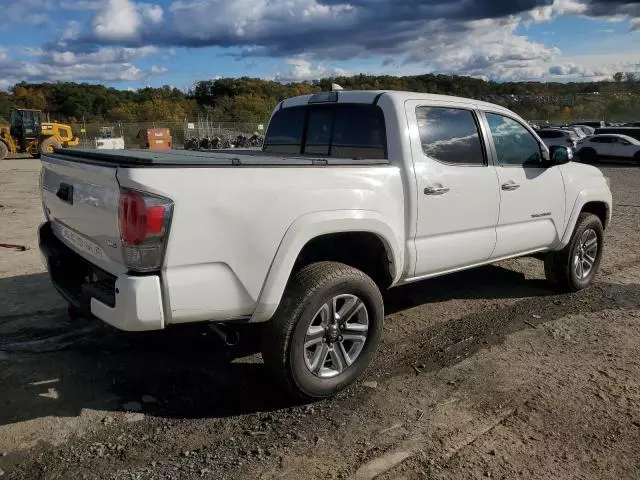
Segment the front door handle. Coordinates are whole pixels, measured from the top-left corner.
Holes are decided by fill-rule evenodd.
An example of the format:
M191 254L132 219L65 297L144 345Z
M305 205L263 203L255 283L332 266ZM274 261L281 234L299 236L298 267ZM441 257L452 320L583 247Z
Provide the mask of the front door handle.
M519 187L520 189L520 185L512 181L502 184L502 190L507 191L513 191L518 189Z
M440 184L434 184L436 185L429 186L424 189L424 194L427 195L442 195L447 193L451 190L447 187L445 187Z

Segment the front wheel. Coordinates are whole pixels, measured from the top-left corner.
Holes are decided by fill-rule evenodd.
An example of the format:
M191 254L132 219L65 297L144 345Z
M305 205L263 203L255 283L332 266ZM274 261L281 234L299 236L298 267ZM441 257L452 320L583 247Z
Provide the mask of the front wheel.
M548 253L545 262L545 270L546 278L560 290L566 292L575 292L588 287L592 282L599 268L603 251L603 227L601 221L596 215L588 213L581 213L570 242L562 251Z
M55 149L59 149L63 147L58 141L53 138L45 138L40 144L38 150L40 154L54 153Z
M382 296L374 281L361 271L346 265L334 262L320 262L306 266L293 274L276 313L265 327L262 351L266 365L285 388L296 396L305 399L318 399L332 396L347 387L362 375L371 362L378 346L382 334L384 313Z

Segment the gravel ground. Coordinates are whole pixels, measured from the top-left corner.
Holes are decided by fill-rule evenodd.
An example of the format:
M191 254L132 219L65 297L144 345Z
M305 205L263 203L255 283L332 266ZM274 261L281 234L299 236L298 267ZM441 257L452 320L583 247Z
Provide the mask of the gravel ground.
M615 202L614 221L606 233L606 254L596 285L575 295L557 296L546 286L540 261L521 259L392 290L385 295L387 313L384 342L365 380L336 398L309 405L291 405L271 384L257 355L233 360L209 331L191 328L141 335L124 334L95 321L69 322L64 305L48 282L37 248L36 227L41 220L37 160L0 161L0 242L26 245L27 251L0 250L0 477L22 479L252 479L379 478L385 479L550 478L620 479L640 477L640 171L636 166L601 165L612 181Z

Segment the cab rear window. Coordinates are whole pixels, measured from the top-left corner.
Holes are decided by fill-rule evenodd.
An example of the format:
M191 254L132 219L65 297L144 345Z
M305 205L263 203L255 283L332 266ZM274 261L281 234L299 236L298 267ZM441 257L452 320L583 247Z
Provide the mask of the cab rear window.
M312 155L354 159L387 159L385 122L382 111L377 105L361 104L334 104L332 105L313 105L281 109L275 113L270 123L264 143L264 151L271 153Z

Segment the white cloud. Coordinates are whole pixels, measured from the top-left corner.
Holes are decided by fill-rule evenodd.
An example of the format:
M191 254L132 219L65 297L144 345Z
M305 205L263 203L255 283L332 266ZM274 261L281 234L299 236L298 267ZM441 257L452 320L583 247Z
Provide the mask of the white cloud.
M7 64L0 61L0 78L4 79L7 85L11 85L23 81L31 82L54 81L134 81L143 79L145 76L144 72L133 64L111 64L97 65L93 64L53 65L38 63L12 61Z
M584 1L576 0L555 0L552 7L554 13L560 15L577 15L584 14L587 10L587 6Z
M348 13L355 10L351 5L327 5L319 3L315 0L291 0L283 1L261 0L202 0L195 2L184 0L173 1L169 9L173 14L176 30L180 35L193 40L206 40L221 37L234 37L246 39L249 44L252 39L257 39L274 33L274 29L279 29L284 26L293 30L304 31L307 25L320 25L328 22L335 25L349 19Z
M161 23L163 19L163 10L159 5L155 4L138 4L137 8L143 20L153 25L156 25Z
M127 0L107 0L104 5L94 18L93 23L94 33L98 39L112 41L125 41L135 39L142 20L134 2Z
M159 5L146 3L138 4L130 0L105 0L104 5L95 16L93 20L93 31L98 40L114 42L124 42L136 40L146 26L156 26L162 22L163 18L163 10Z
M57 65L69 70L75 65L113 65L118 72L125 72L135 59L157 53L156 62L168 62L175 53L175 47L195 48L208 46L240 47L243 56L286 59L289 68L275 76L280 80L306 80L347 73L343 70L326 66L336 62L361 60L367 58L384 58L387 72L394 74L438 72L499 80L547 78L552 69L558 77L597 75L609 70L588 63L562 58L562 52L553 46L548 35L542 43L532 39L518 27L550 21L563 14L615 21L629 20L631 29L640 30L640 8L636 0L520 0L516 1L466 0L171 0L165 10L151 0L23 0L10 4L8 16L20 15L21 21L43 22L51 10L96 10L88 25L70 22L57 42L57 47L44 46L38 64ZM146 73L164 73L157 66Z
M404 65L416 63L426 66L430 71L471 76L475 77L506 80L517 80L540 77L548 71L545 64L561 54L559 49L530 41L527 37L515 34L515 30L520 22L514 18L496 20L485 20L466 22L464 31L451 33L445 29L426 38L417 38L404 46L411 54L405 59Z
M544 78L556 81L595 81L611 79L614 73L619 72L627 72L640 73L640 52L636 51L621 51L616 53L602 54L592 54L574 55L570 57L559 57L557 62L552 64L549 68L549 74Z
M24 16L24 22L31 26L37 27L45 24L51 20L49 14L43 13L30 13Z
M60 9L71 10L98 10L103 6L103 1L99 0L79 0L71 1L61 0L60 5Z
M281 73L280 72L275 75L275 80L282 82L297 82L315 80L325 77L345 76L351 74L347 71L340 68L328 68L321 64L315 64L304 58L299 57L295 58L290 58L286 59L286 63L292 67L285 72Z
M152 65L150 69L150 74L157 75L165 73L169 70L168 69L164 67L159 67L155 65Z
M64 30L58 42L59 46L66 46L68 40L76 40L80 33L81 26L79 22L73 20L68 22L67 26Z
M0 47L0 88L4 88L22 81L32 82L79 81L101 82L120 81L138 81L167 71L165 67L152 66L147 72L131 62L137 59L149 56L157 52L157 47L148 46L138 48L104 47L94 52L86 53L67 51L43 51L39 49L20 49L21 54L27 51L29 56L36 57L33 61L21 61L11 58L7 49Z
M33 26L38 26L46 23L49 18L48 12L54 8L53 0L22 0L20 1L10 2L2 7L2 16L3 22L0 26L0 30L6 30L14 27L18 27L24 23Z
M118 47L104 47L94 52L84 53L77 53L70 51L55 51L47 52L42 55L42 62L47 63L61 65L71 65L75 63L90 64L98 65L103 64L128 63L138 58L147 57L157 52L157 48L152 46L135 48Z

